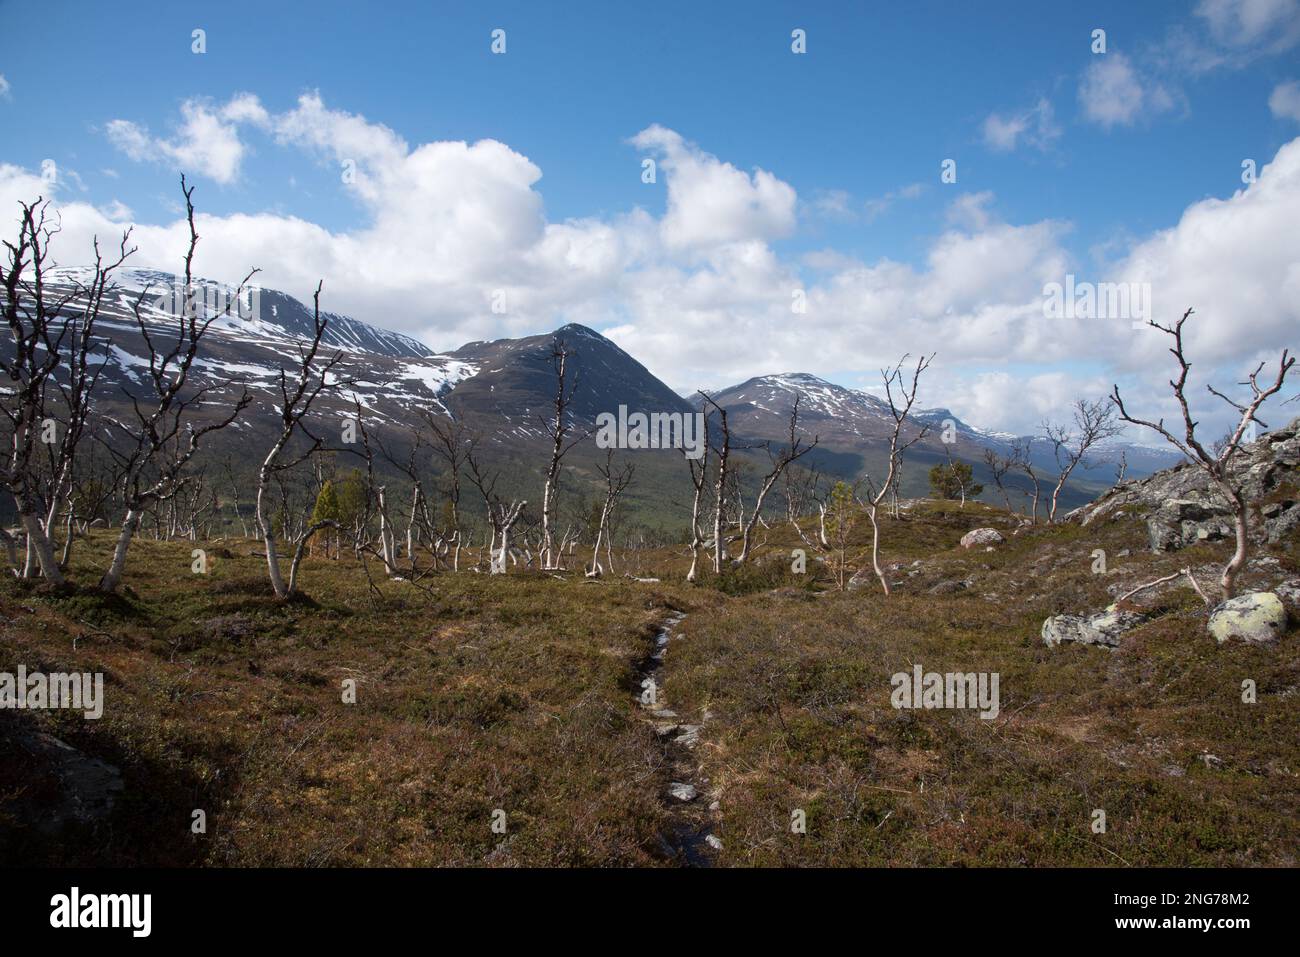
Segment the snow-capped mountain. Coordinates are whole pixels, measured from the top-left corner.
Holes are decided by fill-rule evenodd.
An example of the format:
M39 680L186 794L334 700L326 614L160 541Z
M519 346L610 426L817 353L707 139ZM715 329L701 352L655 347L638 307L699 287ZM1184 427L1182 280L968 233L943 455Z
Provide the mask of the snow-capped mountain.
M235 288L207 280L196 280L194 286L202 291L202 303L195 302L195 314L205 319L214 317L193 370L196 383L212 388L215 400L246 386L258 399L275 391L281 367L294 368L298 343L310 339L314 325L310 307L280 291L254 286L237 298ZM333 400L336 406L354 399L381 417L393 416L397 409L423 404L441 408L441 400L459 381L479 371L473 363L437 354L419 341L342 315L324 312L328 324L322 341L323 354L343 353L337 380L349 383ZM114 284L105 297L96 328L107 358L100 380L109 389L135 394L146 382L150 351L138 324L142 320L150 338L160 345L175 336L183 310L178 277L168 273L141 269L122 269L113 274ZM50 298L66 295L92 279L89 269L53 269L46 279Z
M552 340L563 337L575 354L570 366L577 385L571 409L580 428L589 430L600 413L616 413L620 405L641 412L692 412L702 405L677 394L612 341L585 326L570 324L542 336L469 343L442 355L416 340L343 315L329 313L323 353L342 353L333 382L340 387L323 393L314 411L318 423L342 422L360 401L370 426L393 448L402 448L425 412L460 417L483 437L480 447L511 463L531 463L544 439L543 420L552 415L555 384L550 355ZM245 388L253 395L253 405L238 422L212 440L219 451L245 454L275 427L280 369L293 370L300 345L312 335L311 307L277 290L256 286L235 300L235 289L201 279L203 318L215 316L192 372L194 385L208 388L209 408L217 415ZM855 477L879 465L893 424L886 401L870 393L840 386L804 372L759 376L712 394L727 411L737 439L784 441L796 397L799 402L801 432L819 436L819 447L807 462L834 474ZM136 317L156 344L175 334L181 310L177 276L152 270L124 269L117 272L97 325L105 363L94 402L107 415L126 413L130 399L148 389L148 347ZM930 424L932 433L908 453L913 491L924 483L924 469L945 458L945 452L975 465L977 478L986 479L981 461L987 447L1005 455L1016 437L972 427L946 408L915 411L913 419ZM1117 445L1096 455L1066 499L1081 502L1112 482L1119 451L1127 449L1129 474L1137 478L1172 464L1175 457L1160 450ZM645 449L641 474L666 487L655 494L675 495L680 454ZM47 277L51 296L69 293L92 278L86 269L59 269ZM1051 471L1051 446L1040 440L1032 444L1033 459L1045 474ZM581 472L598 454L589 440L569 460ZM939 438L947 426L955 430L956 442L946 450Z
M881 452L894 427L887 401L869 393L841 386L804 372L756 377L714 393L713 398L728 411L729 424L736 433L757 441L783 442L788 435L790 416L798 399L800 431L819 437L819 450L811 457L829 472L846 477L854 476L870 465L873 451ZM908 453L911 458L928 466L946 458L946 452L974 466L977 480L985 481L988 477L982 461L986 448L1006 457L1019 436L971 426L947 408L926 408L913 411L911 420L930 425L930 433ZM1090 456L1087 465L1076 472L1081 483L1110 485L1121 453L1126 457L1130 477L1141 477L1176 464L1180 457L1173 451L1113 441ZM1029 437L1031 461L1043 477L1054 473L1053 446L1042 438ZM942 443L944 431L950 429L954 440L946 451ZM1011 483L1020 484L1021 476L1011 476Z

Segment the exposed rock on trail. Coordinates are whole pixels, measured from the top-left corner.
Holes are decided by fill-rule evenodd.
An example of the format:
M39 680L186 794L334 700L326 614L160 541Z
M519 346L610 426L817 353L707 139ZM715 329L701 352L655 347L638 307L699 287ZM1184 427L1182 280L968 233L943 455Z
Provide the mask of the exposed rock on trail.
M680 723L678 712L666 706L666 697L658 677L670 642L685 616L678 612L664 621L655 637L655 648L636 668L638 704L645 719L651 723L663 750L670 779L662 795L670 818L668 832L660 836L664 851L674 862L693 867L706 867L712 864L713 854L721 848L721 842L712 834L714 805L705 811L697 800L708 780L699 778L699 768L691 753L698 743L703 724Z

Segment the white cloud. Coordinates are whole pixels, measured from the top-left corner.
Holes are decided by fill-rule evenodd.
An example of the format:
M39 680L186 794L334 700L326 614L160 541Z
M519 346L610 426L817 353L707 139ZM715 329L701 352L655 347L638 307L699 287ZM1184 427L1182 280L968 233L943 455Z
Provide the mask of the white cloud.
M1142 79L1124 53L1111 52L1103 55L1096 56L1085 72L1078 89L1079 100L1087 119L1108 129L1117 125L1131 125L1144 115L1167 111L1174 106L1173 97L1162 85Z
M1040 150L1046 150L1061 134L1060 128L1055 122L1053 105L1045 98L1040 98L1033 107L1015 114L992 113L985 119L982 129L985 143L989 148L999 152L1012 152L1022 142Z
M973 230L981 230L987 227L992 220L992 214L989 209L995 198L991 191L962 194L950 203L945 214L949 222Z
M812 207L817 213L830 219L843 220L853 219L853 212L850 207L852 200L848 192L844 190L825 190L817 192L812 201Z
M883 196L867 200L862 208L866 222L871 222L889 210L899 199L908 200L917 198L925 191L922 183L913 183L891 191Z
M1168 370L1162 343L1122 322L1045 320L1042 287L1077 269L1062 244L1070 224L1051 220L1011 224L999 216L991 193L960 194L947 209L947 225L917 266L884 259L869 263L830 249L787 260L771 244L794 229L796 191L768 172L746 173L657 126L635 138L659 156L669 206L661 218L639 209L608 217L549 222L538 186L542 171L526 157L497 141L408 143L389 128L328 107L311 93L287 113L261 115L250 101L209 111L225 123L237 112L277 141L333 165L353 158L359 175L351 186L365 218L356 228L334 231L298 217L272 213L207 216L199 192L200 274L233 281L260 265L265 284L304 298L323 276L326 308L421 337L439 349L470 340L532 334L575 320L600 328L676 389L723 385L764 372L800 370L831 376L839 369L874 370L906 353L940 353L925 391L925 404L948 404L977 424L1016 430L1029 428L1063 395L1092 394L1097 383L1114 375L1132 384L1135 401L1160 395ZM1300 326L1300 138L1262 169L1257 183L1226 200L1206 200L1190 206L1176 226L1147 237L1091 279L1151 281L1160 318L1193 304L1200 314L1189 342L1203 372L1229 371L1216 382L1238 382L1242 364L1286 343ZM112 237L129 211L58 198L62 225L57 254L66 263L83 259L93 233ZM175 270L186 244L180 216L170 223L136 225L137 264ZM0 204L49 192L38 177L14 166L0 166ZM988 371L1011 366L1026 383L1023 394ZM506 291L507 315L493 315L488 305L496 289ZM792 292L806 293L807 313L792 313Z
M11 86L9 82L3 74L0 74L0 98L11 99Z
M1195 13L1205 21L1213 38L1219 43L1229 47L1248 47L1262 45L1272 52L1288 49L1300 40L1300 0L1200 0Z
M1167 325L1190 306L1199 314L1189 325L1189 352L1204 362L1224 363L1295 344L1300 337L1300 233L1294 226L1300 219L1300 138L1282 146L1275 158L1260 171L1257 182L1225 199L1204 199L1187 208L1175 226L1158 232L1137 245L1117 267L1117 279L1150 282L1155 315ZM1130 352L1121 360L1138 365L1161 356L1160 347ZM1148 337L1155 347L1161 345L1158 337Z
M675 249L701 248L721 243L771 239L789 234L795 226L796 193L793 188L765 170L756 169L752 176L687 142L677 132L655 125L640 132L631 141L637 148L658 154L660 167L668 174L668 210L660 226L665 245Z
M1273 115L1280 118L1288 118L1300 123L1300 82L1290 81L1276 85L1269 98L1269 106Z
M19 214L18 203L23 202L31 203L38 197L50 198L56 190L54 185L42 179L39 174L30 172L19 166L0 162L0 226L5 231L0 234L0 238L12 241L9 226L16 222Z
M239 93L223 106L214 109L210 103L200 99L189 99L181 105L182 122L172 135L166 138L154 138L145 127L128 120L114 118L106 126L106 133L111 142L131 159L166 163L180 170L198 173L222 184L229 184L238 179L241 165L247 150L240 138L238 128L240 124L266 125L269 117L255 96Z
M132 210L127 206L117 199L113 199L107 206L99 207L99 211L103 217L111 222L118 223L126 223L131 221L134 215Z
M1022 434L1034 433L1043 421L1058 422L1067 417L1070 404L1079 397L1100 398L1110 391L1111 382L1107 377L1093 374L1075 374L1060 370L1038 372L991 371L950 377L928 384L932 391L927 394L927 405L947 407L958 413L962 419L974 424L1002 423L1004 428Z

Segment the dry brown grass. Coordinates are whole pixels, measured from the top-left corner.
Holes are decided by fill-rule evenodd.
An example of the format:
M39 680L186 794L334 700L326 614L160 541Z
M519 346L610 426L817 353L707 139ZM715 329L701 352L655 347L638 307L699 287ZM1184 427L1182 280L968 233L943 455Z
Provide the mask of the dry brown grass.
M0 668L104 671L108 705L98 723L54 711L20 717L123 769L127 787L110 821L51 839L31 829L32 812L59 788L3 731L19 716L0 713L0 848L6 861L34 863L301 865L651 865L664 862L659 835L673 823L662 796L670 771L665 750L634 705L636 664L648 653L655 625L674 608L690 612L661 672L670 707L704 728L694 754L726 865L918 865L1295 864L1300 843L1300 658L1293 630L1276 648L1218 647L1205 635L1198 602L1186 587L1143 597L1156 619L1129 634L1119 649L1045 648L1037 634L1046 614L1097 610L1112 600L1106 589L1220 557L1217 545L1159 558L1143 552L1144 530L1134 521L1028 530L989 553L955 547L965 529L1007 519L994 509L927 506L885 529L885 556L901 586L888 600L873 587L842 594L788 570L792 538L775 531L766 560L691 588L681 581L687 559L679 550L631 555L622 566L663 582L558 580L548 575L435 575L422 583L382 582L376 599L356 564L315 560L305 566L303 600L275 603L246 543L230 543L207 577L189 574L189 543L139 542L120 600L85 592L56 593L8 578L0 586ZM971 711L898 711L890 706L890 676L919 662L928 671L999 672L1001 716L986 722ZM110 542L99 533L75 552L74 580L92 581ZM1092 574L1092 549L1106 548L1112 575ZM192 809L207 810L208 834L190 834ZM966 591L929 595L936 583L969 579ZM1242 704L1240 682L1255 679L1260 702ZM806 811L808 834L790 833L791 810ZM341 703L343 679L357 681L358 704ZM1092 809L1106 809L1107 833L1089 830ZM490 830L495 808L507 811L507 834ZM1274 552L1291 563L1293 542Z

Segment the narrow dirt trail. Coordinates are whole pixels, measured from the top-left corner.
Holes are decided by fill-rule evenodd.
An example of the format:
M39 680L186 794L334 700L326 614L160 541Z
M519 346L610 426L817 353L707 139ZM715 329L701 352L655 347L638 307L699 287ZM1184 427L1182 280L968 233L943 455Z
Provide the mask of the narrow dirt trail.
M714 834L716 814L708 793L709 779L701 777L701 770L694 754L707 712L698 724L687 723L671 708L662 679L662 666L671 641L685 638L677 632L686 615L675 612L659 626L652 652L636 665L637 704L644 720L652 726L663 752L668 781L660 797L669 814L669 826L660 838L664 852L674 862L686 867L710 867L722 845Z

